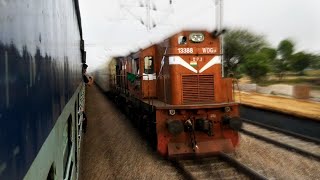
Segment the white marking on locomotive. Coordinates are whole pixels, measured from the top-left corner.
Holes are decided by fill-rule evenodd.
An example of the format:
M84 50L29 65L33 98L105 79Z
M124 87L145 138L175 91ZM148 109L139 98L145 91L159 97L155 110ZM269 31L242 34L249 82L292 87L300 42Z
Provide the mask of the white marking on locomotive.
M193 57L192 60L194 61L198 61L202 62L203 60L203 58L201 57Z
M186 68L195 73L198 73L196 69L189 64L179 56L170 56L169 59L169 65L181 65Z
M177 49L179 53L188 54L192 54L194 52L193 49L194 48L179 48Z
M147 74L143 73L143 80L156 80L156 73L151 74Z
M205 53L216 53L216 49L212 48L211 48L205 47L207 48L202 48L202 52Z
M216 56L212 59L204 66L199 70L199 73L201 73L212 66L216 64L221 64L221 56Z

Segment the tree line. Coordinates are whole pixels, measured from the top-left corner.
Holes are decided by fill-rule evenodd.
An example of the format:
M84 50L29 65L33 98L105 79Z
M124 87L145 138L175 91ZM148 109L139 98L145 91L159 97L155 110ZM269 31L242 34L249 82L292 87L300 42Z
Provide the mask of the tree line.
M290 39L285 39L279 42L278 47L271 47L264 36L255 33L245 29L233 29L226 33L224 37L224 43L223 47L224 51L224 65L226 76L234 76L239 79L244 74L250 77L253 82L263 81L267 74L271 73L277 76L281 80L287 72L293 72L299 75L303 75L305 69L309 68L314 69L320 69L320 54L317 54L301 51L296 52L295 47L295 43Z

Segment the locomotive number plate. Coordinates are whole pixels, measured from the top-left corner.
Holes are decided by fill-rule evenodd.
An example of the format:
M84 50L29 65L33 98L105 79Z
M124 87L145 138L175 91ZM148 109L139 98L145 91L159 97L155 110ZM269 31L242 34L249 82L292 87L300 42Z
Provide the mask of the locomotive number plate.
M178 49L178 53L187 54L192 54L194 52L193 48L178 48L177 51Z
M183 48L175 48L171 49L170 53L185 54L213 54L217 53L217 48L213 47L200 47L202 48L196 47L187 47Z

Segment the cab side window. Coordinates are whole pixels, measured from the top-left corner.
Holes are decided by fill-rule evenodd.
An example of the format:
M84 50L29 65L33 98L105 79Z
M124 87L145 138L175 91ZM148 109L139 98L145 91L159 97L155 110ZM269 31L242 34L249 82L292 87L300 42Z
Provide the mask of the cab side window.
M145 57L144 58L144 73L147 74L153 74L154 72L154 66L153 57L151 56L147 56Z
M185 36L179 36L178 39L178 44L182 45L187 43L187 37Z

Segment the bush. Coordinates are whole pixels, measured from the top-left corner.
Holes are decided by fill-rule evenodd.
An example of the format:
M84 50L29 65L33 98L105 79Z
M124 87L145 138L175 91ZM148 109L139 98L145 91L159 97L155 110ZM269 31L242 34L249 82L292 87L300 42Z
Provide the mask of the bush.
M254 82L258 82L260 81L266 76L270 69L268 65L268 57L263 53L257 53L255 54L251 54L246 56L246 60L244 64L241 65L241 71L250 77L250 79Z

